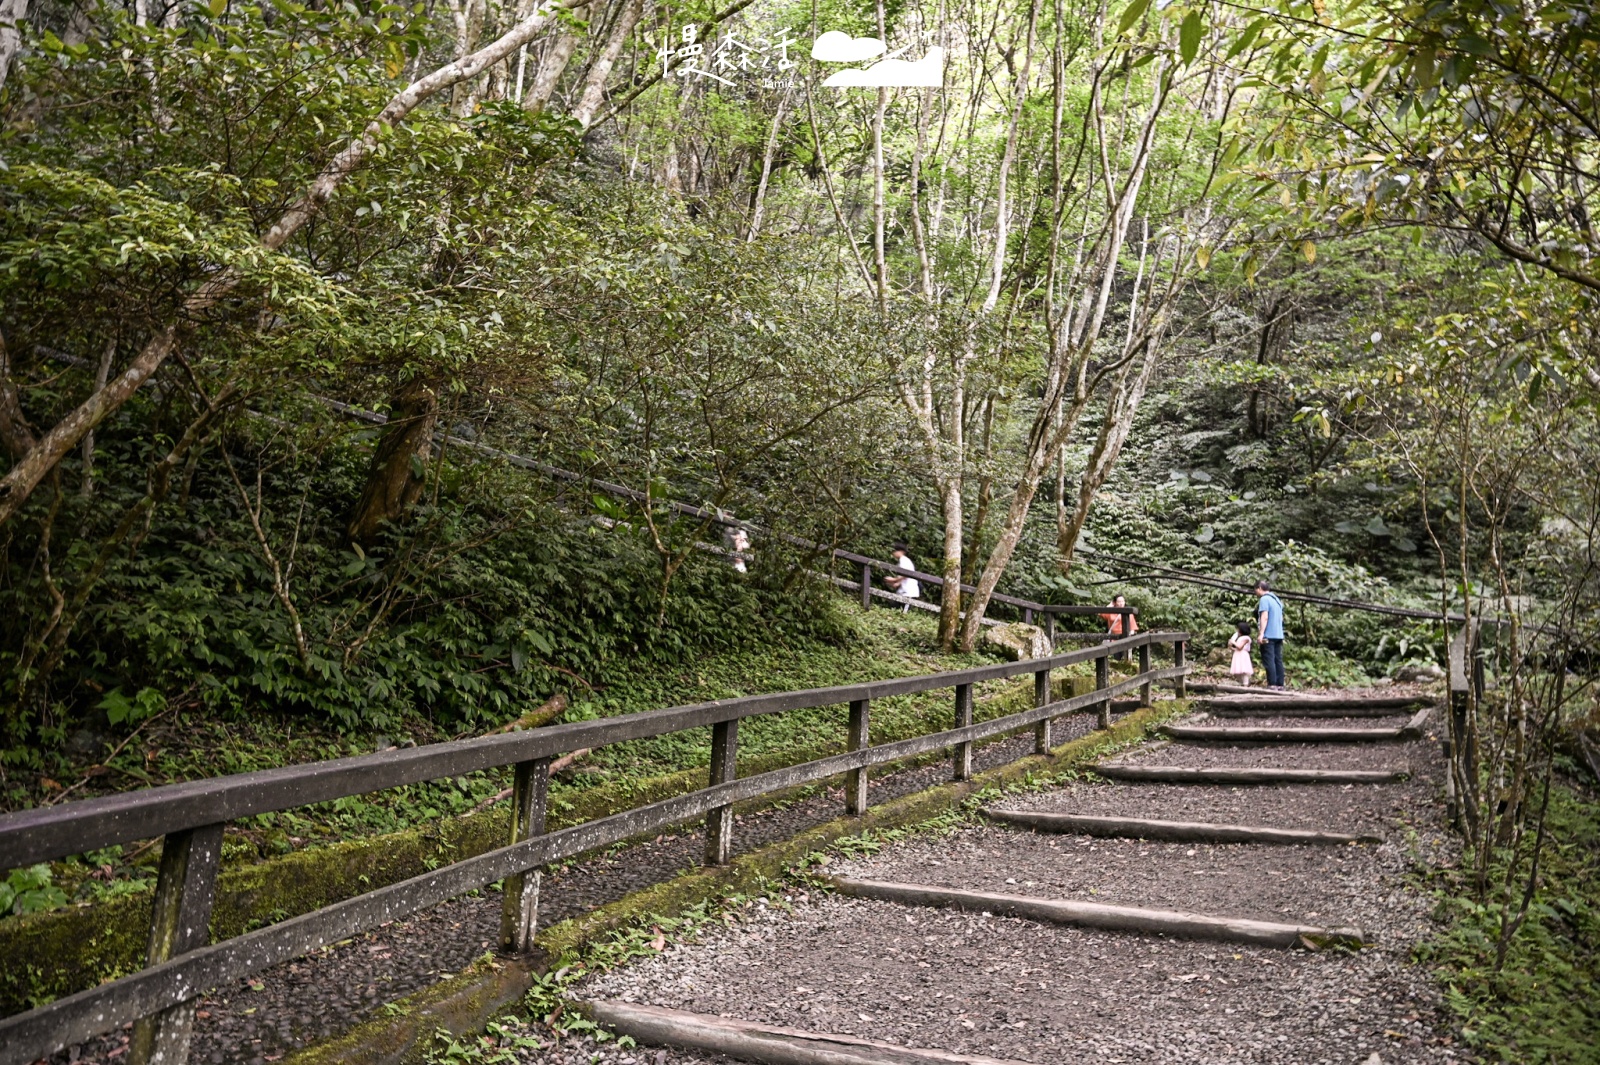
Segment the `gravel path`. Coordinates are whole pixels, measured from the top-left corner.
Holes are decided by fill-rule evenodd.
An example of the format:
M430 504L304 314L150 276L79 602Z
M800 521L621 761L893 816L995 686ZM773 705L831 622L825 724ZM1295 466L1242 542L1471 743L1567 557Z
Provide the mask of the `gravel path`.
M839 869L843 876L1002 893L1197 912L1270 921L1355 926L1385 942L1414 938L1422 929L1415 907L1401 905L1405 859L1394 846L1264 846L1245 844L1166 843L1039 834L1000 827L972 827L946 839L921 841L876 859L849 863Z
M945 911L909 910L886 903L831 897L800 907L794 915L767 914L732 931L596 979L582 993L751 1020L1053 1065L1070 1059L1135 1062L1365 1063L1375 1051L1385 1063L1451 1060L1451 1048L1440 1045L1437 996L1424 973L1406 964L1404 951L1381 949L1350 955L1322 955L1117 934Z
M1136 749L1117 760L1124 764L1193 767L1246 767L1413 771L1412 761L1420 756L1417 743L1384 742L1374 743L1239 745L1205 742L1153 744Z
M190 1059L198 1065L268 1065L290 1051L339 1034L368 1019L382 1005L415 993L462 969L496 946L501 902L499 892L487 891L455 900L212 992L199 1002ZM541 923L548 925L588 912L698 867L704 855L704 836L697 826L547 870L541 889ZM835 788L799 801L738 816L734 836L734 854L747 853L842 816L843 792ZM869 780L869 799L875 805L948 781L950 762L943 761ZM114 1065L127 1050L128 1028L66 1050L50 1059L54 1065L78 1062ZM994 768L1032 753L1032 729L1026 734L978 747L973 754L976 771ZM1090 732L1095 715L1078 714L1057 719L1052 739L1059 744Z
M942 837L916 837L830 868L847 875L1047 897L1190 909L1217 914L1358 925L1377 943L1359 953L1282 951L1073 928L825 895L799 900L792 914L760 909L744 923L587 982L578 993L922 1046L1048 1063L1084 1058L1117 1062L1386 1063L1461 1060L1429 974L1408 962L1413 945L1432 930L1428 900L1407 887L1406 874L1418 860L1444 864L1456 858L1438 808L1440 759L1432 742L1378 747L1153 744L1127 757L1151 764L1400 767L1415 774L1406 783L1378 786L1209 787L1086 783L1009 798L1006 807L1381 832L1385 844L1341 848L1153 843L1038 834L996 825L970 825Z

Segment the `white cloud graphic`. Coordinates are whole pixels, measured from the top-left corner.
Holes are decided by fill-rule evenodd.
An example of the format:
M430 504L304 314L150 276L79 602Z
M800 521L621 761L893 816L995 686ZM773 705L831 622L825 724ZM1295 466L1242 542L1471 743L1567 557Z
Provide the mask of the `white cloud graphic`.
M824 86L847 87L942 87L943 49L933 46L922 59L912 61L893 58L883 60L866 69L851 68L838 71L823 82Z
M840 31L828 31L819 36L814 43L811 54L813 59L825 62L859 62L876 57L885 51L885 42L873 37L854 38Z

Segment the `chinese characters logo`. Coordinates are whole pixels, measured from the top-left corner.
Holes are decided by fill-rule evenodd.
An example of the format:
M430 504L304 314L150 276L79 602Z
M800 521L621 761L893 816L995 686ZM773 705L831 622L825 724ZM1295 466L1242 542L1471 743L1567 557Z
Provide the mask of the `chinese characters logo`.
M679 78L704 77L733 88L736 78L760 77L767 85L777 85L798 65L788 50L798 42L782 30L774 38L728 32L706 43L700 39L701 27L693 25L683 27L675 48L670 37L657 50L664 77L675 72ZM822 83L828 87L942 87L944 49L931 46L922 58L914 61L899 58L909 45L885 56L885 42L871 37L854 38L837 30L822 33L812 45L811 58L824 63L857 63L884 56L868 67L850 67L834 72Z

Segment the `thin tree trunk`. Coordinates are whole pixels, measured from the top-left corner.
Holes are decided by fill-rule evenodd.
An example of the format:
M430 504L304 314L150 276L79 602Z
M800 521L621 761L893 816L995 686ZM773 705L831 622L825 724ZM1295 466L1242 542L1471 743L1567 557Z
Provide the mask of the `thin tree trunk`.
M1118 459L1131 429L1133 419L1145 395L1157 359L1158 345L1153 341L1147 344L1142 363L1126 371L1108 402L1097 439L1085 467L1074 509L1070 517L1058 525L1058 564L1064 575L1071 566L1078 541L1099 490L1103 487Z
M37 437L22 408L4 332L0 329L0 441L13 463L19 463L38 445Z
M789 91L787 87L780 98L763 155L761 171L756 189L751 218L746 237L746 242L753 242L758 236L764 215L765 199L777 146L789 98Z
M93 461L95 441L94 434L92 430L85 435L83 443L83 464L81 493L85 498L93 495ZM94 386L96 391L103 389L107 382L117 347L117 341L114 336L107 344L96 371Z
M414 378L399 390L392 401L390 418L374 454L366 485L347 525L347 539L367 548L375 542L384 525L399 521L420 497L425 484L424 471L431 454L433 430L438 416L438 401L435 389L420 379Z
M969 650L975 646L986 607L1018 543L1040 483L1090 399L1095 386L1085 383L1089 360L1102 329L1122 249L1153 150L1157 121L1169 96L1156 71L1157 85L1141 127L1131 164L1118 185L1112 178L1099 103L1098 76L1091 91L1091 117L1100 145L1100 182L1105 186L1107 215L1096 241L1098 246L1091 259L1095 269L1078 302L1080 309L1068 343L1053 340L1045 396L1031 425L1023 470L1014 489L1004 525L982 574L978 578L961 632L960 649ZM1122 362L1130 361L1135 351L1130 350L1140 324L1136 298L1146 269L1142 252ZM1098 370L1097 381L1124 371L1116 364ZM1176 276L1166 290L1161 313L1176 294ZM1065 412L1061 410L1069 382L1075 382L1071 405ZM1181 269L1181 248L1172 269ZM1154 321L1154 312L1147 310L1143 321Z
M452 13L456 26L456 37L453 58L458 60L475 50L486 16L486 0L459 0L458 4L452 2ZM464 79L452 87L451 108L457 115L469 115L475 107L476 95L474 88L475 79Z
M154 334L124 372L97 391L50 429L26 457L16 463L0 482L0 526L11 520L48 473L110 412L120 407L170 356L179 338L179 322L198 319L242 280L236 272L226 269L200 285L184 302L175 319ZM261 238L263 248L276 252L325 206L350 174L366 161L381 139L427 99L499 62L543 29L563 2L527 18L509 33L472 55L439 68L403 89L333 158L299 198Z
M611 72L627 41L642 14L643 6L642 0L623 0L623 4L604 47L590 65L578 102L570 114L584 130L589 128L604 99L605 88Z
M10 67L20 48L22 27L26 22L28 11L28 0L0 0L0 89L4 89L8 76Z
M532 85L522 102L522 107L531 112L541 112L548 106L578 44L578 34L563 23L558 29L554 40L542 58Z

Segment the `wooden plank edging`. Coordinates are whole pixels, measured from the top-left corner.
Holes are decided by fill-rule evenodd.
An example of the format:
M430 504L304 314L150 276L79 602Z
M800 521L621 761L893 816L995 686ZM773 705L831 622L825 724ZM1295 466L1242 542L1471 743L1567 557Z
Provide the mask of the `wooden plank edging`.
M993 810L985 809L982 814L991 820L1048 832L1104 837L1187 842L1252 843L1297 845L1310 844L1341 845L1384 842L1380 837L1317 830L1111 817L1028 811Z
M929 1048L914 1048L847 1035L814 1032L616 1000L587 1000L574 1004L587 1018L647 1045L667 1045L719 1053L760 1065L1027 1065L1019 1061L953 1053Z
M1187 912L952 889L911 884L832 877L833 888L848 896L904 904L987 912L1033 920L1128 932L1141 932L1281 948L1309 945L1365 945L1366 941L1358 929L1309 926Z
M1258 743L1352 743L1393 741L1409 738L1402 728L1371 728L1256 727L1163 725L1163 732L1172 739L1191 742Z
M1406 771L1374 770L1329 770L1278 768L1139 766L1101 764L1093 771L1103 777L1121 780L1178 783L1255 784L1302 783L1353 784L1368 783L1378 784L1398 782L1410 776Z
M1273 713L1283 713L1297 709L1340 709L1363 710L1386 709L1394 710L1408 708L1424 702L1431 702L1433 697L1422 695L1376 696L1313 696L1290 693L1274 693L1270 695L1248 696L1242 695L1214 696L1198 701L1201 709L1255 709L1264 708Z

